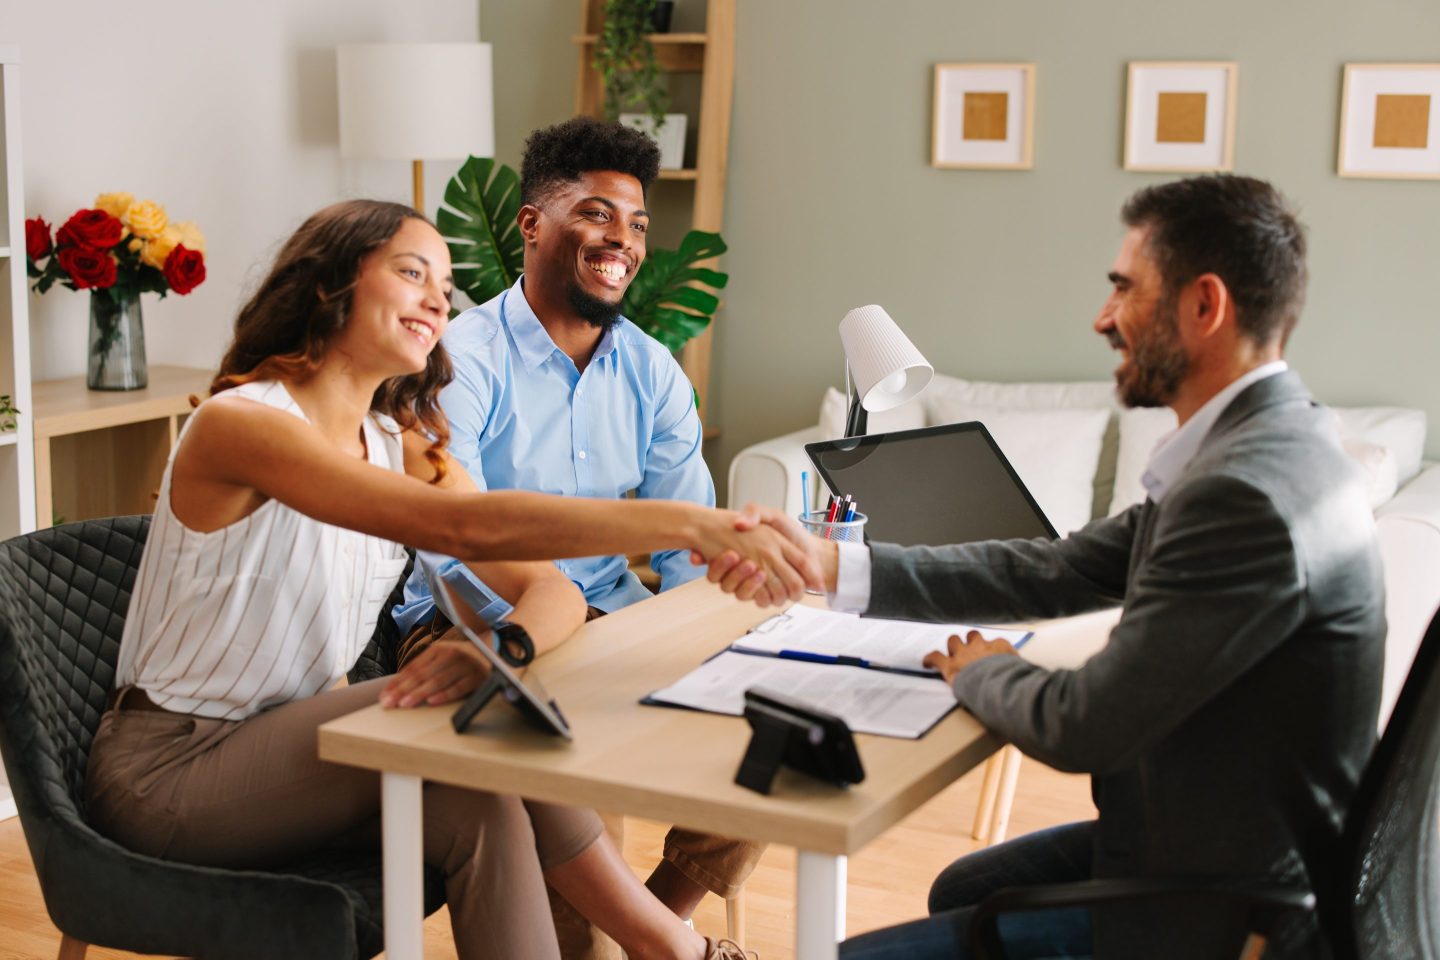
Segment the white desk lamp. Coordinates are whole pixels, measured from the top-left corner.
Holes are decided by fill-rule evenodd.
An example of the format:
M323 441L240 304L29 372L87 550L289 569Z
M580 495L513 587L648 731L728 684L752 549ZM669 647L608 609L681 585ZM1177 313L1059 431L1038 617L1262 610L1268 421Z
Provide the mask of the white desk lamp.
M869 305L850 310L838 326L847 363L847 392L849 401L845 437L863 436L867 426L867 411L882 412L898 406L919 394L933 377L934 370L883 308L877 305Z
M462 159L468 156L494 157L494 121L491 46L485 43L408 43L404 44L344 44L337 47L337 69L341 155L345 157L412 160L414 208L424 215L423 159Z

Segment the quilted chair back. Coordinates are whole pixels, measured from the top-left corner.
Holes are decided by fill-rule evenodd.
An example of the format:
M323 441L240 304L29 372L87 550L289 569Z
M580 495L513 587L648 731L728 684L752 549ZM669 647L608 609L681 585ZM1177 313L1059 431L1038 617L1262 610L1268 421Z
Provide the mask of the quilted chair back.
M125 616L150 521L149 517L121 517L70 524L11 539L0 545L0 749L49 914L60 931L86 943L146 953L224 960L349 960L378 953L383 945L379 858L364 851L318 851L278 872L220 870L175 863L135 854L100 836L84 822L83 786L89 750L111 691ZM436 872L426 869L426 913L443 904L443 886Z
M1421 642L1388 725L1365 771L1347 826L1347 848L1351 857L1347 910L1340 920L1352 928L1341 933L1341 947L1353 945L1359 960L1440 960L1440 763L1440 616L1437 612Z

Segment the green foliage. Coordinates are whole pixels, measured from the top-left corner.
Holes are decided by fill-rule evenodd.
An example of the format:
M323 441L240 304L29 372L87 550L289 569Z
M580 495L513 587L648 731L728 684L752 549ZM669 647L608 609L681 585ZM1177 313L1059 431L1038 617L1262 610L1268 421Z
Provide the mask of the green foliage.
M674 352L708 326L719 305L718 297L694 284L702 284L718 291L728 283L729 274L693 265L724 253L728 247L719 234L692 230L684 238L678 251L651 249L630 285L622 302L622 314Z
M11 395L0 394L0 431L15 431L18 426L17 416L21 413L14 407Z
M659 70L653 46L648 38L656 0L604 0L603 22L596 44L593 66L600 73L604 89L604 109L606 118L614 122L626 108L639 108L653 117L657 131L663 124L668 102L668 92Z
M516 220L521 205L519 176L513 169L492 159L471 156L447 184L443 199L450 209L442 206L437 213L437 227L449 246L453 264L455 283L475 304L484 303L513 285L523 270L523 240Z

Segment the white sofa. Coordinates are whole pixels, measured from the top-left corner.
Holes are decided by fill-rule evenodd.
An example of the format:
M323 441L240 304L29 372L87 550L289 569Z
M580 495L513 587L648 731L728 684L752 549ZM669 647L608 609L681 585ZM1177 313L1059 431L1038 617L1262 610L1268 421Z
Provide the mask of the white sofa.
M986 383L938 375L919 398L891 412L869 415L870 432L882 432L970 420L984 421L1061 535L1093 518L1115 513L1144 498L1139 476L1156 441L1175 425L1169 410L1126 410L1117 405L1111 383ZM1388 632L1381 720L1383 727L1425 630L1440 603L1440 465L1422 463L1426 424L1423 411L1378 407L1337 410L1337 426L1347 449L1367 473L1385 570ZM751 502L782 508L791 515L801 512L801 471L815 475L803 445L843 434L844 398L832 388L821 402L820 424L747 447L734 458L729 469L729 504L737 508Z

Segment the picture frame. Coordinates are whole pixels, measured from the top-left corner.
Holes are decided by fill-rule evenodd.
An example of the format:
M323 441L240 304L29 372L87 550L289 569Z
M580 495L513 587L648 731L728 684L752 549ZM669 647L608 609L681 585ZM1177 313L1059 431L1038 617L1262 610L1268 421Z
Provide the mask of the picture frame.
M1353 178L1440 180L1440 63L1346 63L1343 74L1336 170L1340 177Z
M1034 153L1035 64L1034 63L940 63L934 67L931 165L937 168L960 169L1033 169Z
M1234 152L1238 65L1232 61L1131 61L1128 66L1126 117L1122 167L1129 171L1195 173L1229 171L1234 169Z

